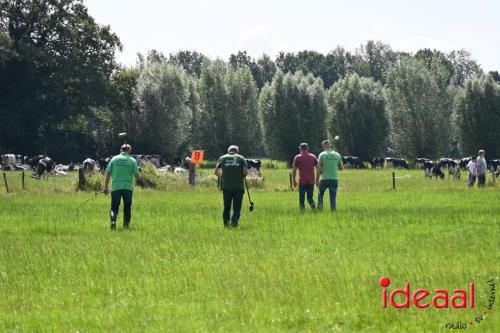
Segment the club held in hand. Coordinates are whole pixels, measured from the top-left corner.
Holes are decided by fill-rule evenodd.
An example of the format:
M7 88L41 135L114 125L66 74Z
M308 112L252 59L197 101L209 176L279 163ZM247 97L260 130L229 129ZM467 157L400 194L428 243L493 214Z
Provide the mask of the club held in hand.
M247 180L245 178L245 185L248 197L249 202L250 204L249 206L249 210L251 213L254 209L254 204L251 199L250 194L250 192L248 186Z

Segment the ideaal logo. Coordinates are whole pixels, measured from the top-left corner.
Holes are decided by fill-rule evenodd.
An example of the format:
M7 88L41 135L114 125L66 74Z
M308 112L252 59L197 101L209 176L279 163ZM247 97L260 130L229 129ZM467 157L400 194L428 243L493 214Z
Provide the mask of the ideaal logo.
M410 282L406 282L404 288L397 288L390 291L387 289L391 283L389 277L381 277L379 283L382 288L382 308L386 309L389 305L397 309L408 308L412 305L417 308L423 309L431 306L437 309L449 308L460 309L475 309L475 286L474 282L470 282L467 289L455 289L450 293L448 290L440 288L436 289L432 292L426 289L420 288L411 292ZM489 279L487 283L489 287L489 296L487 305L484 307L484 311L473 319L465 322L447 323L444 328L453 329L465 329L470 326L481 323L487 313L492 310L495 302L496 286L493 279ZM401 295L403 299L398 302L396 300L397 295Z

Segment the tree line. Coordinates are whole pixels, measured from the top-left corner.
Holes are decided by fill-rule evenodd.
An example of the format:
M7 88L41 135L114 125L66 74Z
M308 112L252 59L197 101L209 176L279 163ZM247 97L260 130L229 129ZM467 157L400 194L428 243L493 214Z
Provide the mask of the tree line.
M197 51L181 51L167 55L154 50L138 56L136 65L129 68L119 66L114 57L122 46L110 27L96 24L81 0L58 0L12 1L0 0L0 151L27 154L48 154L59 160L77 160L85 156L106 156L115 152L120 144L117 133L126 131L136 153L159 154L170 160L185 155L192 149L205 149L208 158L214 159L227 149L228 144L238 144L246 156L263 156L290 161L301 141L309 142L312 151L318 152L322 139L339 135L340 139L335 147L342 153L366 158L383 155L436 158L442 156L458 157L475 153L478 148L487 149L489 156L500 156L500 76L498 72L485 73L467 50L447 52L425 49L412 53L394 51L390 46L379 41L368 41L352 52L339 47L326 54L313 51L280 53L273 59L265 54L256 59L241 51L231 55L228 60L210 59Z

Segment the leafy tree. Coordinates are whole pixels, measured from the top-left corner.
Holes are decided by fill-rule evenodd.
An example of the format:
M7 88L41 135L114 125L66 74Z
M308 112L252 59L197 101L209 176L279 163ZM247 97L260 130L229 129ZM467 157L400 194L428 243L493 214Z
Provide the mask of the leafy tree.
M462 86L465 84L466 80L473 78L477 78L481 76L483 72L479 64L475 60L471 59L471 54L467 51L463 49L459 50L453 51L448 54L448 59L453 67L452 83Z
M399 153L407 157L423 157L434 158L442 156L448 152L452 138L451 117L451 104L450 95L446 85L446 71L441 64L436 64L434 70L429 70L425 63L414 58L403 58L400 63L389 71L386 86L386 103L391 126L390 140L392 147Z
M137 81L136 100L139 107L139 118L140 122L139 133L137 140L142 140L143 153L152 153L159 154L171 160L176 156L179 149L185 143L189 136L188 129L191 121L192 113L186 102L189 97L189 82L190 78L181 68L163 61L151 61L144 66Z
M301 72L294 74L289 73L285 75L282 71L278 71L271 84L267 84L262 90L259 101L259 105L263 119L267 150L272 158L283 159L290 161L297 152L297 148L300 142L307 141L311 146L311 151L318 153L320 150L321 142L326 136L326 123L327 107L325 102L324 89L321 79L314 78L311 74L305 75Z
M382 153L385 145L388 132L388 122L385 110L385 104L382 85L370 78L360 78L357 74L353 74L339 81L328 91L327 96L328 104L332 111L330 122L330 127L332 135L339 135L341 139L340 144L340 150L344 153L350 154L364 158L373 157Z
M0 69L0 86L5 87L0 97L0 142L9 150L31 154L48 151L55 158L71 159L94 149L95 145L90 142L90 128L85 129L85 123L91 125L93 116L91 109L105 105L109 90L109 77L116 67L114 55L116 50L121 48L118 37L112 33L109 27L97 24L87 11L81 0L38 0L34 1L0 1L1 64ZM68 123L71 118L80 125L74 126Z
M495 158L500 155L500 150L498 144L500 141L500 131L498 131L500 123L500 84L494 81L491 76L483 76L479 78L467 80L464 88L455 98L454 110L455 120L458 128L460 143L464 153L468 155L476 154L479 149L485 149L490 157Z
M262 150L262 129L257 106L258 92L256 85L249 67L245 66L236 69L232 66L226 67L222 61L205 62L200 80L201 109L199 125L197 130L200 134L199 146L204 147L208 156L215 158L225 151L230 144L238 144L242 153L249 155L255 154Z
M364 62L357 61L356 72L361 76L367 76L373 78L375 81L385 83L387 72L391 66L397 59L396 53L392 50L390 46L379 41L370 40L364 45L362 45L358 48L357 53Z
M174 54L170 54L169 58L169 62L182 67L186 73L193 76L200 77L202 68L203 61L207 58L203 54L195 51L182 50Z

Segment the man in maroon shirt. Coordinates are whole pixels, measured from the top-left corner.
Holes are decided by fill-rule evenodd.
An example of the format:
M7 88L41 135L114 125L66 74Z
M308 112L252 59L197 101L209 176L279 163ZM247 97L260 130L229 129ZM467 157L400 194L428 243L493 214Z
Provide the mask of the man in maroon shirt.
M301 143L299 147L300 151L300 154L296 155L293 162L293 168L292 173L294 186L297 187L296 174L296 170L299 169L299 202L300 210L304 212L305 206L305 196L307 193L307 199L309 204L312 209L315 209L315 203L313 197L314 193L315 175L315 169L318 174L318 162L316 156L309 153L309 147L307 143Z

